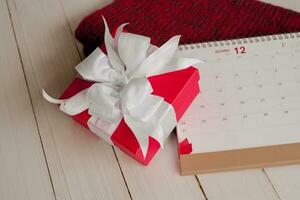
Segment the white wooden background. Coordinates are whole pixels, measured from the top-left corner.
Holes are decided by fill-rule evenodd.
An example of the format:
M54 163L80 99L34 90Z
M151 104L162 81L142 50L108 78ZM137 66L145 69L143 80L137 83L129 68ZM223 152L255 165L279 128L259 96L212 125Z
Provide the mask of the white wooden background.
M148 168L141 166L118 150L109 146L59 111L57 107L44 101L41 96L41 88L46 88L52 95L59 96L75 76L74 66L82 59L81 47L73 37L73 32L81 18L93 10L110 2L109 0L0 0L0 200L48 200L52 199L65 200L131 199L135 200L144 199L186 199L233 200L237 199L250 200L300 200L300 165L272 168L248 170L183 177L179 176L178 161L176 143L174 136L169 139L164 150L159 152ZM300 11L300 0L274 0L273 2Z

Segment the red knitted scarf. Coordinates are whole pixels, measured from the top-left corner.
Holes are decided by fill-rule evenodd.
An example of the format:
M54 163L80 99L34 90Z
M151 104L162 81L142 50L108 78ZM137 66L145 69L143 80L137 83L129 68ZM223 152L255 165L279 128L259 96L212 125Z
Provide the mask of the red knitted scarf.
M131 32L152 37L152 44L161 45L174 35L182 35L181 40L181 44L218 40L238 38L281 33L300 31L300 14L292 11L257 1L251 0L117 0L111 4L101 9L97 10L82 20L76 31L76 38L84 45L86 55L98 46L102 44L103 40L104 28L102 14L107 20L112 31L121 23L130 22L126 29Z

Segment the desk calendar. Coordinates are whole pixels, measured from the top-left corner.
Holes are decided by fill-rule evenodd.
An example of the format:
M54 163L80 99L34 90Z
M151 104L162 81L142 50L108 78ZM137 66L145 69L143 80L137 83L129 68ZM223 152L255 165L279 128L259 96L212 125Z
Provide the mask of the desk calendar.
M217 171L278 165L299 162L300 158L300 33L285 34L248 38L242 39L194 44L180 46L180 54L187 56L199 58L206 62L198 66L201 74L200 84L201 92L180 121L177 128L181 167L182 174L203 173Z

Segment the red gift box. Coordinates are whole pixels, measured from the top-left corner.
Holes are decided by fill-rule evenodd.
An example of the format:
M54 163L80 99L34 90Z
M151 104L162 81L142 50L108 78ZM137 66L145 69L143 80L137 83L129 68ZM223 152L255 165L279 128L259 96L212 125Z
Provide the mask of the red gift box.
M189 67L189 68L154 76L148 78L149 82L150 82L153 89L153 95L157 95L163 97L166 102L172 105L175 110L177 122L179 120L193 100L199 92L199 88L198 81L200 77L197 69L193 67ZM123 118L120 123L113 133L111 137L113 144L144 165L147 165L154 156L159 149L160 145L156 140L149 136L149 144L147 153L144 159L143 155L139 144L133 133L127 125ZM91 86L94 83L92 82L76 78L67 89L61 97L61 99L65 99L69 98L73 96L79 92ZM71 117L85 127L88 128L87 122L91 116L88 114L88 110L87 110Z

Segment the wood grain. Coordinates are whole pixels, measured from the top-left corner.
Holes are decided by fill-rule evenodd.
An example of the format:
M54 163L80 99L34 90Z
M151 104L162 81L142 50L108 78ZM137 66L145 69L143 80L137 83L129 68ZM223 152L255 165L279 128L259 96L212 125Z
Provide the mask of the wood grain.
M147 167L138 164L122 152L117 149L117 154L132 197L133 199L154 200L166 199L175 200L190 199L188 200L197 199L205 199L203 194L202 194L197 181L194 176L187 176L183 177L179 175L179 164L177 150L177 145L175 136L174 134L166 141L164 149L161 149L156 156Z
M0 28L1 26L0 48L0 137L0 199L7 200L23 199L26 200L36 200L43 199L47 200L54 199L54 196L45 160L41 143L29 97L25 79L23 74L22 65L20 60L7 6L6 1L0 1Z
M92 199L130 199L129 195L113 151L111 147L76 123L71 118L60 112L57 106L51 105L42 99L41 93L41 89L44 88L53 96L59 96L75 76L74 66L81 61L67 22L65 16L61 3L57 0L8 0L24 66L33 105L42 138L57 199L89 200Z
M228 172L216 173L202 175L198 175L199 180L202 185L205 192L209 200L213 200L217 199L228 200L238 199L247 200L274 200L279 199L275 191L265 175L262 170L244 170Z
M300 189L299 191L300 185L300 165L291 165L293 166L276 167L270 168L266 168L265 170L276 190L281 199L282 200L298 200L300 196Z

